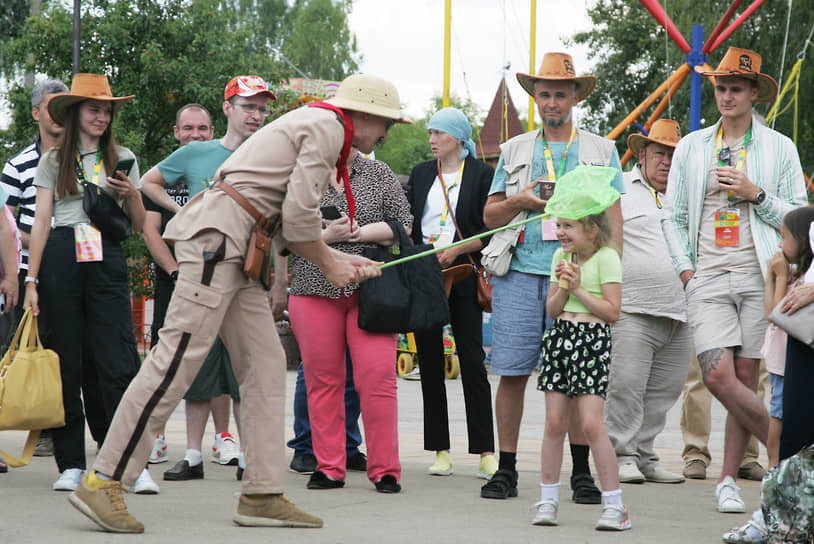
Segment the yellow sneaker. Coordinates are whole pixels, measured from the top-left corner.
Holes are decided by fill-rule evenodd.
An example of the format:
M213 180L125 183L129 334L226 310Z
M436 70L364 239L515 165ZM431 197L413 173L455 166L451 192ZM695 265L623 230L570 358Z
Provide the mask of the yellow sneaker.
M498 470L498 463L494 455L492 454L481 457L477 473L477 477L482 479L489 480L494 473Z
M108 532L129 533L144 533L144 526L128 512L122 496L121 482L113 480L104 481L97 477L95 471L90 471L84 475L75 491L68 498L71 504L86 516Z
M323 522L320 518L307 513L301 510L282 494L258 494L256 495L241 495L239 501L237 512L233 519L234 523L241 526L264 527L285 527L308 528L319 528L323 526Z
M431 475L448 476L453 474L453 469L450 455L448 450L439 450L436 455L436 460L434 464L429 467L428 472Z

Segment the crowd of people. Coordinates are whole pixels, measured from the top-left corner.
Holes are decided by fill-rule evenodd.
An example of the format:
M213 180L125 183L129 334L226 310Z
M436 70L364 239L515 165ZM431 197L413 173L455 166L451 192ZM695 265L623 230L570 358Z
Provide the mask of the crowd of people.
M762 504L745 524L722 535L725 542L811 542L813 506L792 487L812 476L811 347L768 322L767 315L777 306L790 315L814 301L812 213L797 151L789 139L762 123L753 106L774 99L778 88L753 51L730 47L715 70L698 72L713 79L720 120L682 138L680 123L664 118L626 142L638 165L624 173L615 143L576 126L573 109L596 89L596 77L577 74L570 54L547 53L537 73L516 76L536 104L543 126L504 142L495 168L477 159L470 120L456 108L442 108L428 120L428 143L434 159L415 166L405 188L386 164L367 157L395 123L404 122L395 86L372 75L350 75L330 99L303 105L265 125L273 92L259 76L236 76L224 88L226 134L215 140L211 115L201 104L188 104L178 111L174 133L181 147L142 175L132 151L115 143L113 116L132 96L114 96L105 75L76 74L70 86L45 80L32 91L32 114L41 128L36 142L11 159L2 172L0 198L17 211L17 223L0 220L0 258L6 272L0 287L18 317L25 307L40 315L43 343L60 355L66 425L50 431L59 476L52 487L108 532L144 532L121 498L123 489L159 494L146 466L169 460L163 426L181 398L186 399L187 451L163 480L203 479L202 441L210 410L216 425L212 461L236 467L243 484L234 523L245 526L322 527L322 519L299 509L284 496L284 355L274 324L287 311L301 351L290 469L309 475L307 489L341 489L348 469L364 471L378 493L401 492L394 334L368 331L359 326L360 283L382 274L377 263L362 256L366 248L393 245L395 228L404 228L416 244L434 244L439 268L484 266L492 275L492 374L499 377L494 403L484 359L481 312L475 274L468 274L448 291L449 316L460 360L470 454L479 455L480 496L490 500L518 496L517 450L528 380L536 371L546 407L541 449L540 498L534 504L532 525L558 525L560 475L566 434L572 458L570 493L577 504L603 504L596 530L622 531L633 527L620 484L675 483L706 477L709 407L688 408L706 388L727 410L723 468L715 489L716 509L723 513L746 513L736 478L764 479ZM151 350L140 363L131 324L126 264L115 225L99 222L85 195L90 190L106 195L131 232L143 231L158 270ZM428 474L451 477L453 468L444 377L443 330L416 332L424 416L424 449L436 455ZM681 475L661 467L654 443L684 388L685 468ZM269 286L244 272L249 235L260 217L272 224L274 279ZM85 420L100 449L89 471L85 459ZM763 360L768 371L770 407L757 395ZM770 470L765 477L750 438L767 446ZM241 444L228 432L231 397ZM15 235L22 251L18 278L13 277ZM359 414L363 418L367 456L360 449ZM590 472L591 452L600 486Z

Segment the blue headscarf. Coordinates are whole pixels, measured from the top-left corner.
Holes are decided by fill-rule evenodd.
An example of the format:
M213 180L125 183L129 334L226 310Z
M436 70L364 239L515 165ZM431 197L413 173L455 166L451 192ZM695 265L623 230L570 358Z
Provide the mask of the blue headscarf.
M447 107L440 110L433 115L428 123L427 128L444 132L461 141L463 145L459 158L464 159L468 154L476 159L476 149L475 144L471 138L472 134L472 129L470 123L464 113L457 109L452 107Z

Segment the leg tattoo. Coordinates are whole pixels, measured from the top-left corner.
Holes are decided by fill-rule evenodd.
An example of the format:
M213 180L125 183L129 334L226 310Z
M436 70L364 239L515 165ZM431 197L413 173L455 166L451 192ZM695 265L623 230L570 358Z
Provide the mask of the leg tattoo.
M708 377L717 369L722 359L725 352L724 348L715 348L703 352L697 355L697 358L702 371L703 382L706 382Z

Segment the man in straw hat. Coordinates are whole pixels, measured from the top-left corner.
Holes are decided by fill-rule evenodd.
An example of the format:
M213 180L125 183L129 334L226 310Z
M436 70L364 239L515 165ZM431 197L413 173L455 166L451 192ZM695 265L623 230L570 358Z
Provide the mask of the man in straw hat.
M620 200L624 219L624 251L622 259L624 285L620 318L612 327L612 361L606 407L606 426L617 457L620 483L681 483L685 477L665 470L658 463L659 458L654 449L655 438L664 428L667 413L679 396L687 374L691 345L683 286L674 272L661 227L663 200L674 149L681 137L680 125L673 120L661 119L653 123L649 135L631 134L628 139L629 148L640 164L624 174L625 193Z
M495 405L500 454L498 470L482 488L481 497L503 499L517 495L516 451L527 381L540 356L542 333L552 322L545 309L553 254L558 246L554 219L544 215L541 220L496 234L482 251L484 265L494 274L493 295L493 326L494 330L491 372L500 376ZM537 75L517 73L517 78L522 87L535 99L542 122L542 129L518 136L501 145L501 153L484 213L484 222L491 229L526 218L530 214L541 214L557 180L580 164L615 167L620 171L612 185L620 192L624 191L619 157L613 142L577 128L572 118L574 106L591 94L597 82L593 75L577 76L571 56L564 53L546 53ZM569 436L574 466L571 482L576 503L600 504L601 496L590 474L587 441L579 424L573 424ZM620 206L617 201L609 209L614 231L612 245L621 252L622 228Z
M695 132L682 139L675 149L664 208L663 229L674 267L684 284L688 303L688 317L704 383L728 411L725 440L723 469L715 492L719 512L738 513L746 511L735 480L750 434L766 444L769 418L766 407L757 396L760 350L767 323L764 313L764 276L768 261L777 248L782 217L790 210L806 203L805 184L796 148L788 138L758 123L752 111L754 102L769 102L777 93L777 84L770 76L761 72L761 56L750 50L729 48L715 71L695 70L703 75L714 77L716 102L722 118L712 126Z
M122 485L130 485L147 462L154 438L193 381L218 333L232 356L233 369L240 384L243 408L242 417L246 443L246 468L235 523L244 526L322 527L322 520L297 508L283 495L285 466L284 431L285 395L285 354L275 331L274 321L261 282L249 278L244 271L244 256L255 219L228 191L234 190L264 217L282 226L275 238L275 247L289 250L317 264L330 282L339 287L380 275L378 267L371 260L330 249L321 239L320 200L335 169L349 190L347 160L351 144L367 154L385 137L390 124L401 120L399 97L393 84L371 75L353 75L342 82L333 99L294 110L257 131L221 165L214 186L193 198L168 225L164 238L174 241L179 274L159 342L146 359L122 400L106 440L93 467L70 498L72 504L107 531L132 533L143 532L144 526L128 512L121 495ZM351 210L354 206L351 194L346 190Z

